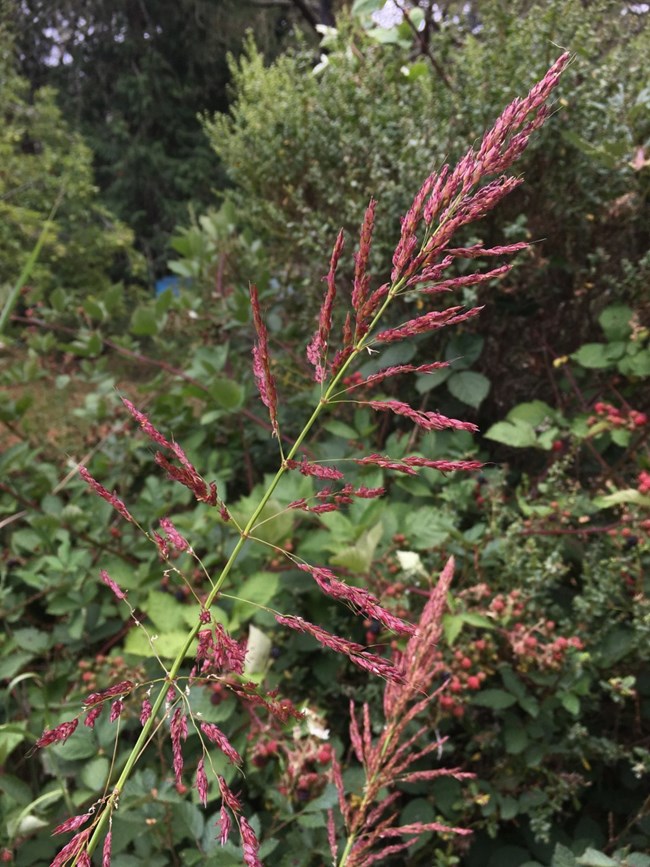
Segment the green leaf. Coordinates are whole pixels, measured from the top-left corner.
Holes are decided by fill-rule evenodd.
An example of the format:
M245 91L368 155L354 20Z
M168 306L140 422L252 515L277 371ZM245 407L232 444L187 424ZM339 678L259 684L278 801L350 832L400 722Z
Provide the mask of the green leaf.
M153 658L156 654L164 659L172 659L180 652L187 638L187 631L174 630L165 632L154 641L152 646L141 628L133 628L127 635L124 645L124 649L126 653L147 658ZM188 657L196 653L196 642L193 642L188 651Z
M425 506L411 512L408 516L408 522L403 532L407 533L410 546L417 551L435 547L445 544L454 528L453 518L449 515L441 513L439 509L429 506Z
M241 583L235 580L230 586L230 592L239 598L234 604L230 622L230 629L234 630L242 623L250 619L256 612L257 608L245 600L249 600L258 605L265 605L271 602L277 592L280 580L280 573L258 572L249 577Z
M491 385L490 381L482 374L472 371L461 371L451 375L447 382L447 386L451 394L460 401L474 408L478 408L489 392Z
M360 16L363 15L369 15L376 11L380 10L385 4L385 0L354 0L351 10L352 14Z
M408 825L418 823L429 823L435 821L435 812L433 807L428 800L421 798L415 798L408 803L400 813L399 822L400 825Z
M461 632L464 624L464 621L461 615L444 614L442 619L443 631L446 642L449 646L453 645Z
M151 620L154 626L160 633L164 634L183 627L183 625L192 626L196 623L197 612L191 607L182 604L170 594L157 590L151 590L144 606L147 617Z
M16 722L14 723L8 723L0 725L0 765L3 765L10 753L26 739L26 723L22 722Z
M80 777L85 786L92 791L98 792L103 790L107 780L110 766L108 758L104 756L97 756L85 764L81 771Z
M609 494L596 497L592 500L593 504L599 508L608 508L629 503L650 509L650 496L643 494L635 489L623 489Z
M490 427L485 434L485 438L493 440L515 448L533 447L537 445L537 437L534 429L529 423L518 420L512 422L506 421L498 422Z
M47 633L43 632L32 627L27 627L22 629L18 629L13 633L13 637L17 646L23 649L28 650L34 655L41 653L48 649L51 643L51 636Z
M380 522L361 535L354 545L344 549L330 559L331 565L343 567L355 574L364 575L368 573L371 567L377 546L383 534L383 526Z
M623 340L627 339L631 331L630 322L635 312L626 305L611 305L604 309L601 313L598 318L599 323L609 341Z
M572 715L577 716L580 712L580 701L578 697L572 693L565 693L561 695L560 700L563 707Z
M358 439L359 435L355 429L349 425L334 419L330 419L321 426L327 431L335 436L348 440L354 440Z
M603 369L611 366L611 362L607 355L607 345L602 343L592 343L581 346L577 352L573 353L571 357L583 367L590 369Z
M576 862L575 857L572 851L566 847L560 844L557 844L552 857L552 867L576 867Z
M327 823L324 813L317 813L303 813L298 816L297 821L300 826L307 828L322 828L326 827Z
M608 856L604 853L588 847L583 854L576 859L576 864L582 867L617 867L618 862Z
M518 814L519 808L517 799L509 796L499 796L499 806L500 816L503 821L509 821L515 817Z
M634 355L630 354L623 358L617 365L619 371L627 376L640 377L646 377L650 376L650 349L644 349Z
M225 378L216 378L211 383L209 387L209 392L213 399L223 408L229 410L235 410L241 407L243 403L245 395L245 390L241 385L233 380Z
M512 421L520 421L525 422L534 427L536 427L555 418L557 413L545 402L541 400L532 400L534 401L524 402L519 404L509 411L507 415L507 420Z
M495 689L486 689L481 691L472 697L472 704L490 708L496 710L501 710L512 706L517 700L515 696L505 690Z
M159 325L158 316L153 308L141 306L136 308L131 318L130 329L131 333L137 336L155 336L159 331Z
M416 378L416 389L419 394L423 394L434 389L449 379L453 372L451 367L435 370L427 374L419 374Z
M171 804L172 818L172 830L175 835L177 840L187 836L195 840L200 840L203 834L205 823L205 819L201 810L195 805L187 801Z
M449 342L445 351L445 360L451 362L454 369L457 370L469 367L478 360L482 352L485 340L482 336L466 333L462 333L453 337Z
M506 720L504 726L504 739L506 752L513 755L517 755L523 752L528 745L528 737L525 726L519 718L514 715L509 715Z

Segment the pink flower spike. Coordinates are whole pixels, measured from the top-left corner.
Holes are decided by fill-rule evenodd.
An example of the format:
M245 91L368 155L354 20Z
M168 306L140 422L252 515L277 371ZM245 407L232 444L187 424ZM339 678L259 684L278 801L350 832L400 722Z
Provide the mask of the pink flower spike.
M85 829L76 835L63 847L50 864L50 867L63 867L71 861L75 857L79 858L80 853L85 846L90 835L91 829Z
M172 745L173 761L176 783L180 784L182 780L183 761L181 743L182 740L186 740L188 731L187 718L183 712L181 707L178 707L174 713L170 725L170 732Z
M338 847L337 844L336 827L334 815L334 811L330 808L327 813L327 824L328 842L333 863L337 862Z
M118 600L122 600L126 599L126 592L121 590L117 583L112 579L105 570L101 570L100 573L101 580L109 587Z
M254 284L250 284L250 296L254 322L257 335L257 343L253 350L253 370L261 399L268 409L271 422L273 435L277 437L279 433L277 417L277 393L274 378L271 371L267 329L262 318L257 288Z
M275 614L275 618L278 623L294 630L308 634L315 638L318 643L336 652L346 655L355 665L376 675L391 681L403 682L403 673L386 659L367 652L363 645L352 642L334 635L300 617Z
M216 824L220 829L219 839L222 846L228 841L232 828L232 822L229 811L222 805L220 812L220 817Z
M452 291L462 287L476 285L500 279L512 270L512 265L506 264L487 272L477 273L455 277L441 282L437 282L432 285L423 287L418 290L421 294L428 295L435 294L445 291ZM409 282L409 286L416 282L419 284L429 282L429 278L425 270L418 276L417 281L413 278ZM475 308L477 311L483 308Z
M93 814L90 812L70 818L53 829L52 835L56 835L76 830L88 821L88 820Z
M382 623L386 628L399 634L412 635L415 630L413 626L392 614L381 606L378 599L366 589L345 584L341 581L326 567L317 567L306 564L299 564L300 570L310 573L322 591L330 597L347 602L370 618Z
M344 478L343 473L333 467L324 466L320 464L309 462L303 457L302 461L288 460L285 463L287 469L298 469L300 473L306 476L310 476L321 479L338 480Z
M77 867L92 867L92 863L90 857L86 851L82 851L78 857L77 863Z
M225 804L235 813L240 813L242 808L241 802L235 794L229 788L223 776L218 775L217 779L219 786L222 799Z
M318 328L307 348L307 359L315 367L315 380L321 384L324 380L327 373L325 369L329 338L332 322L332 312L336 294L335 275L343 247L344 241L343 231L341 230L338 235L335 243L330 261L329 271L326 278L327 284L327 290L320 311Z
M141 707L140 718L140 723L144 726L147 721L151 716L152 712L152 707L151 703L148 698L145 698L142 703Z
M370 279L367 273L368 262L371 249L376 205L377 201L371 198L370 202L364 216L360 237L359 251L355 255L355 273L351 303L354 311L359 311L368 296Z
M240 816L239 821L240 830L242 841L243 859L247 867L263 867L262 863L259 859L258 855L259 849L259 843L252 828L244 816Z
M427 374L437 370L447 368L451 362L434 362L421 365L413 365L407 364L394 366L383 369L374 374L370 375L366 379L361 378L347 387L347 391L360 387L367 387L376 385L387 378L397 375L407 373Z
M110 722L115 722L120 716L122 712L124 705L123 701L118 699L111 704L110 713L109 718Z
M445 326L457 324L475 316L482 311L483 307L476 307L461 313L462 308L457 306L449 308L443 311L432 311L409 321L398 327L385 330L376 335L375 341L385 343L398 341L406 338L437 330Z
M231 745L226 736L215 724L209 723L201 723L200 727L202 731L208 738L212 742L216 744L219 748L235 765L242 765L242 758L235 748Z
M160 526L172 544L180 551L184 551L189 550L190 546L186 539L178 532L171 520L167 518L160 519Z
M128 679L105 689L90 694L84 699L83 704L84 709L103 702L110 698L118 696L124 696L130 693L134 687L134 683Z
M140 426L147 436L162 447L171 450L173 446L151 423L146 415L141 412L127 399L123 397L122 402L128 411Z
M201 803L205 806L207 805L208 789L208 781L204 765L204 759L202 756L198 764L196 774L196 786Z
M78 718L62 723L53 729L44 731L40 738L36 741L35 748L42 748L57 743L63 743L73 734L77 727L79 722Z
M362 465L374 465L386 469L395 470L410 475L416 475L419 468L428 468L435 469L441 472L466 471L473 471L481 469L484 465L481 461L458 461L432 460L417 456L411 456L398 459L393 459L376 454L372 454L363 458L353 459L355 463Z
M98 482L94 479L85 467L80 465L78 469L79 474L82 478L98 495L112 506L123 518L132 523L136 523L123 502L115 493L111 493Z
M417 425L425 430L438 430L449 429L466 430L475 432L479 429L475 424L446 417L438 413L430 411L426 412L417 410L402 402L393 400L385 401L368 401L367 405L379 411L387 411L407 417Z
M92 729L94 726L97 719L101 713L103 709L104 705L100 704L91 709L87 714L84 720L84 725Z
M509 255L531 248L530 242L517 242L509 245L497 246L490 248L485 248L482 244L478 244L465 248L458 248L448 249L447 253L455 258L473 259L473 258Z
M191 465L180 468L173 465L161 452L157 452L154 458L157 464L163 468L167 473L170 479L177 481L192 491L196 499L200 502L204 502L210 505L217 505L218 499L216 486L214 482L209 485L205 482Z
M107 834L104 841L102 855L102 867L110 867L111 863L112 835L112 829L110 829Z

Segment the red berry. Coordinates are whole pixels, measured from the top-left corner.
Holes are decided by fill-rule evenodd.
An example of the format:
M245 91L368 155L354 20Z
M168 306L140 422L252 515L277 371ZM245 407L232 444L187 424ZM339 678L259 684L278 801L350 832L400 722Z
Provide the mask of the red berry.
M331 761L332 755L332 748L330 744L323 744L318 750L316 757L318 762L322 763L326 763Z

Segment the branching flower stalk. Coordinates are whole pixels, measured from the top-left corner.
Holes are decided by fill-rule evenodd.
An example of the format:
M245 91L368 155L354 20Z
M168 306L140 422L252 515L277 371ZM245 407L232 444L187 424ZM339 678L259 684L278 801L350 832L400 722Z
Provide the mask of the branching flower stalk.
M177 782L183 769L182 746L190 723L202 739L204 754L196 771L196 788L204 805L208 794L204 738L221 749L235 765L240 758L222 731L193 717L188 697L177 681L196 640L198 648L189 683L216 672L243 675L243 651L210 614L247 540L253 538L263 512L285 473L296 472L333 483L343 480L342 471L301 457L299 450L320 417L341 402L350 401L409 420L421 431L448 429L476 431L473 424L415 408L396 399L358 399L356 388L376 386L388 377L412 373L426 374L447 363L392 366L364 379L346 376L361 354L476 317L481 308L464 309L458 306L424 312L396 327L380 328L388 309L398 298L417 294L421 300L502 277L512 268L508 264L458 277L449 271L459 259L483 259L515 254L528 245L520 243L497 247L451 247L452 238L460 228L481 218L523 180L506 174L550 112L546 103L570 57L564 53L524 99L514 99L483 138L478 150L471 148L452 171L447 164L427 178L402 222L400 238L393 256L390 281L372 290L368 270L376 203L371 199L362 226L350 303L336 351L331 353L334 312L337 298L336 273L345 240L340 232L333 250L317 329L306 351L321 387L321 398L288 452L283 453L278 414L278 395L272 370L267 333L256 288L252 285L250 295L257 340L253 352L253 372L280 451L280 467L244 527L233 523L240 538L202 605L196 621L168 670L153 702L148 693L141 705L141 731L121 772L95 810L61 824L57 832L78 831L52 862L52 867L90 864L90 856L104 837L102 867L110 865L111 821L132 770L162 722L168 720ZM403 655L391 661L295 616L275 613L279 626L310 634L324 646L344 654L357 665L386 679L386 730L373 746L366 707L362 735L352 707L351 736L354 749L366 771L367 781L361 805L353 811L338 780L339 800L347 835L338 867L366 865L409 844L399 841L374 854L370 851L383 841L441 828L416 825L396 828L389 809L394 796L373 807L381 787L401 780L428 779L440 771L406 773L411 762L437 749L437 743L413 752L422 728L401 743L406 728L431 700L427 661L438 635L442 600L453 569L451 562L445 569L417 628L396 617L368 592L345 584L326 568L299 563L325 594L372 615L397 633L411 637ZM126 409L158 448L155 460L175 482L190 488L196 500L218 508L224 522L232 518L214 483L205 482L177 443L168 439L127 400ZM258 843L239 802L221 777L216 777L222 800L220 842L228 840L233 815L241 833L244 863L256 867ZM397 458L372 453L353 462L412 475L423 467L447 471L477 469L479 462L431 460L415 455ZM385 490L345 485L340 489L324 488L316 494L318 505L296 500L290 507L314 512L336 510L357 497L379 497ZM105 705L111 703L111 720L120 718L124 699L142 686L124 681L85 699L85 724L91 727ZM262 705L283 720L297 713L289 702L276 700L241 680L228 685L241 699ZM170 549L193 550L168 519L162 519L162 534L144 531L168 563ZM124 503L82 468L81 473L91 487L141 530ZM79 716L43 733L36 747L67 740L79 724ZM102 578L120 601L127 594L103 571ZM336 858L336 827L330 819L330 843Z

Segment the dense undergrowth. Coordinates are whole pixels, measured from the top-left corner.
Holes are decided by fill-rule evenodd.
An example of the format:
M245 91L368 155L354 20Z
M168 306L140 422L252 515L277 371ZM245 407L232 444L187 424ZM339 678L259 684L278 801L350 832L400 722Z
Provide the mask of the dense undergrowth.
M239 523L253 511L277 466L277 451L249 367L253 331L247 279L258 280L278 392L279 441L288 447L320 392L305 380L304 337L320 304L324 249L331 248L340 223L356 229L370 193L380 200L372 265L379 283L395 242L397 221L426 166L461 154L508 102L548 66L550 39L577 53L560 87L556 113L519 165L527 180L500 212L467 230L462 247L548 238L519 255L504 280L460 289L458 304L487 306L478 320L366 355L355 375L366 378L389 366L448 359L450 367L384 385L386 397L480 424L483 436L452 429L419 434L364 405L366 390L322 425L305 450L310 462L358 461L371 454L485 462L481 472L443 474L424 467L417 477L357 464L353 483L390 494L319 514L285 508L314 494L313 479L295 473L277 490L258 532L266 545L245 547L233 571L232 596L219 599L224 626L258 654L246 675L268 693L276 689L306 715L286 724L241 702L223 678L192 692L192 710L225 730L244 761L244 774L213 754L214 769L240 794L266 864L328 863L327 811L339 803L332 776L332 756L342 764L345 791L361 796L364 781L350 740L349 703L368 704L379 737L384 685L304 636L288 636L269 613L241 600L303 617L388 658L398 639L375 618L359 616L306 583L297 562L323 563L354 587L367 588L397 615L416 622L435 578L451 555L457 567L433 662L440 677L426 719L436 764L476 776L403 782L397 825L440 824L470 829L472 836L424 834L409 851L409 865L647 865L650 827L648 800L650 461L647 444L650 364L647 292L648 99L640 63L647 34L613 30L605 45L601 28L612 25L611 4L598 4L588 20L577 3L557 2L511 15L491 5L481 36L437 35L451 81L443 83L425 56L413 59L404 29L394 41L364 28L363 9L330 40L327 66L311 76L312 52L287 56L266 71L252 46L235 75L232 118L208 124L236 185L224 206L177 231L175 269L193 288L146 297L124 228L112 222L106 248L93 233L101 276L73 279L79 221L73 210L61 210L3 339L0 525L2 530L0 675L5 689L0 736L3 859L25 865L48 864L59 847L48 829L102 799L108 772L122 771L141 726L135 706L35 755L29 749L88 695L127 680L142 683L159 676L156 655L169 667L196 619L196 598L203 599L236 544L221 514L163 476L147 440L135 436L118 398L127 396L181 446ZM218 794L204 811L190 775L178 782L167 723L152 732L152 747L126 786L113 822L113 865L241 864L239 847L218 844ZM150 540L89 491L76 472L79 463L121 497L146 529L170 514L203 566L179 549L163 564ZM17 212L10 197L1 268L28 242L53 203ZM25 165L24 126L31 117L47 131L62 124L43 93L2 143ZM97 577L102 569L127 593L130 607L163 642L151 643ZM183 748L186 768L194 768L203 751L193 734ZM422 313L416 302L397 302L394 324ZM353 90L359 111L338 116ZM31 160L21 178L50 171ZM42 158L66 147L53 135ZM9 96L15 106L25 99L17 82ZM355 263L341 261L341 281ZM113 284L113 267L129 278Z

